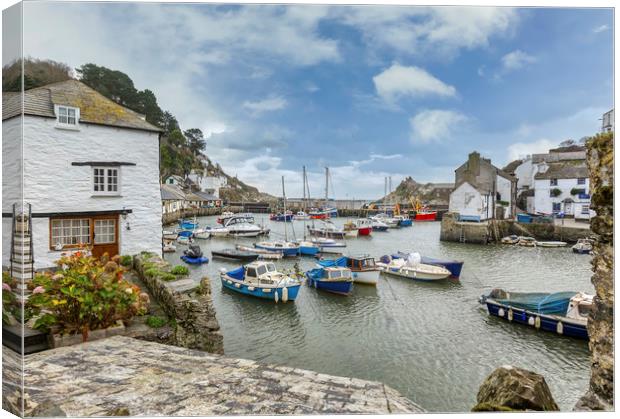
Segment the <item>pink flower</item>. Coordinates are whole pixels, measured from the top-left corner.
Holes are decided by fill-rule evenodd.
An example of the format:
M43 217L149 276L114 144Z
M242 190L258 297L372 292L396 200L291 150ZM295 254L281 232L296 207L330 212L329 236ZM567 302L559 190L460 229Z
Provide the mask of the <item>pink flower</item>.
M12 291L12 290L9 284L5 283L3 283L2 286L3 290L10 291L8 292Z
M33 290L33 294L38 294L46 292L43 286L38 286Z

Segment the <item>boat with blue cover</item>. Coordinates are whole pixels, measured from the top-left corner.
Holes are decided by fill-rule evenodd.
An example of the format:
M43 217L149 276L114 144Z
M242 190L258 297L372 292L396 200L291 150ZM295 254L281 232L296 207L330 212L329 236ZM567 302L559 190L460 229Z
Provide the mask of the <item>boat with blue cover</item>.
M421 256L421 263L429 265L440 266L446 269L451 272L451 277L455 278L459 278L465 261L461 261L452 259L446 259L434 258L425 256ZM390 256L394 259L403 258L407 258L410 253L406 253L400 251Z
M489 314L502 318L511 322L526 325L538 329L581 339L588 339L587 322L593 303L593 296L585 293L572 291L551 293L530 293L508 292L501 289L494 289L487 295L481 296L480 303L486 305Z
M335 267L326 267L316 268L306 272L307 285L316 289L343 295L347 295L351 293L353 286L353 280L350 269L343 267L333 266Z
M302 282L276 270L274 262L256 261L231 271L226 271L223 267L220 271L220 277L222 286L238 293L264 299L271 300L277 303L280 301L284 302L293 301L297 298Z
M203 253L199 246L190 244L188 249L183 252L184 254L180 257L183 261L189 264L201 264L208 263L209 259L203 255Z
M199 223L195 220L182 219L178 221L179 227L184 230L193 230L199 227Z
M297 243L299 246L299 254L305 256L315 256L321 251L320 247L312 242L304 240Z
M337 259L321 259L316 263L323 268L336 266L349 268L354 282L357 283L369 285L377 285L381 269L376 264L374 258L367 255L359 255L357 256L344 256Z

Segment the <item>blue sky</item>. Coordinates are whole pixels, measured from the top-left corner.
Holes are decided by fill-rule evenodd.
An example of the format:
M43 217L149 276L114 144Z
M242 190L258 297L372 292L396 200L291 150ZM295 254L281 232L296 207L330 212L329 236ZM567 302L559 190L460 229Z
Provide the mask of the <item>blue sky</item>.
M25 3L24 54L63 61L75 67L89 61L128 73L139 89L148 88L155 92L162 106L177 116L183 128L199 127L208 135L207 154L230 174L273 194L280 194L280 176L285 175L288 196L301 195L301 166L308 166L311 194L322 195L323 166L331 167L334 193L338 198L375 198L383 194L384 176L392 176L394 187L407 175L420 182L453 182L454 170L475 149L500 166L521 155L545 150L568 138L578 139L598 131L601 115L613 106L613 15L611 9L521 9L481 7L315 6L226 6L203 5Z

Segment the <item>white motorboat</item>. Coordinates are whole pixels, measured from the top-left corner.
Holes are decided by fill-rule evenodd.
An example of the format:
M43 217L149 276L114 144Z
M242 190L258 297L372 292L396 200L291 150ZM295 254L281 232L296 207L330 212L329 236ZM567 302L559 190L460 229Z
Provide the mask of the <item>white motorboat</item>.
M177 238L178 234L176 231L170 230L163 230L163 238L166 240L174 240Z
M310 220L310 215L303 211L298 211L294 216L294 220L302 220L300 221L306 220Z
M564 247L568 244L567 243L562 241L537 241L536 244L539 247Z
M385 213L381 213L374 216L370 217L372 220L379 221L385 224L390 228L398 228L400 225L400 220L397 218L391 217L387 214Z
M227 220L235 215L235 214L229 211L224 211L216 221L217 221L217 223L224 225Z
M239 245L235 245L237 250L256 253L259 254L260 259L270 259L278 260L283 258L283 253L279 252L274 252L267 250L249 246Z
M254 245L257 249L261 249L273 252L279 252L286 256L297 256L299 252L299 244L294 243L286 241L279 240L277 241L266 241L255 243Z
M310 241L312 244L319 247L321 253L333 253L340 254L342 253L342 249L346 247L346 243L333 240L329 238L320 237L318 238L312 238Z
M211 237L224 237L228 236L229 232L228 228L224 227L217 227L207 226L203 229L209 232Z
M389 227L387 224L379 220L370 218L369 219L371 222L371 226L373 231L386 231Z
M236 215L229 218L225 221L224 225L227 229L229 235L239 237L256 237L261 234L262 234L263 230L262 228L254 224L254 219L252 215L248 214L243 214L241 215Z
M320 227L315 227L307 226L309 233L313 236L318 237L338 239L343 239L347 236L347 232L343 229L339 228L332 222L328 220L320 220L322 224Z
M358 237L359 233L359 230L357 226L354 222L348 222L344 224L343 228L345 232L345 237L350 238L354 238Z
M380 267L383 273L390 275L402 277L415 280L426 281L435 281L447 278L451 275L450 271L443 267L439 266L425 264L421 263L421 255L414 253L405 258L392 259L389 263L377 263L376 265Z
M211 234L209 230L202 228L194 231L193 236L194 238L201 239L206 239L210 238Z
M593 248L593 240L586 238L582 238L577 240L579 241L574 245L572 246L572 250L574 253L583 254L589 254L592 252Z

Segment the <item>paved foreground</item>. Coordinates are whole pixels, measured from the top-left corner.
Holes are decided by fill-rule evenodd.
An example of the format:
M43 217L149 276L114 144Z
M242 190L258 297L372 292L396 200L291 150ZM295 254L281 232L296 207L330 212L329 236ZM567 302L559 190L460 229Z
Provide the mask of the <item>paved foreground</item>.
M416 413L424 410L382 383L326 375L305 370L261 364L249 360L235 359L193 350L119 336L70 347L60 348L25 356L25 416L98 416L119 415L180 416L302 414L355 414ZM21 404L19 400L19 356L7 348L3 348L3 406L15 412Z

